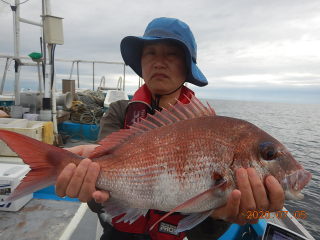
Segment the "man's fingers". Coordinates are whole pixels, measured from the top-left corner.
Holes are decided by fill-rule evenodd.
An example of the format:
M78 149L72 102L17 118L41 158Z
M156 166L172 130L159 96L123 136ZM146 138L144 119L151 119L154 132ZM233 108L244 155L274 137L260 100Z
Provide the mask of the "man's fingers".
M67 150L71 152L80 156L82 156L83 146L84 145L80 145L73 147L69 148L65 148L65 150Z
M59 176L56 183L55 188L56 195L60 197L65 197L66 195L66 190L69 184L70 180L71 180L76 168L76 165L72 163L70 163L65 167Z
M95 191L92 195L92 196L95 200L98 203L102 203L106 201L107 201L107 200L110 196L110 194L108 192L104 191Z
M101 146L99 145L89 144L91 145L81 145L70 148L65 148L65 150L67 150L71 152L80 156L87 157L91 156L90 155L97 146Z
M95 184L99 175L100 167L98 163L94 163L89 159L83 159L78 166L72 163L68 165L61 173L58 178L56 184L56 192L57 196L62 197L67 196L71 198L78 198L82 202L88 202L94 197L97 203L101 203L106 201L109 197L109 193L105 191L96 191Z
M76 169L70 182L67 188L66 193L67 196L73 198L77 198L79 194L80 190L86 175L89 167L91 163L91 160L89 159L86 159L82 160Z
M249 224L256 224L259 220L259 218L254 217L256 212L259 213L263 212L263 213L268 210L269 203L264 185L263 184L255 169L251 168L248 168L247 171L249 180L253 194L255 203L256 205L256 209L252 212L246 213L246 215L250 215L247 220Z
M241 193L240 191L236 189L231 193L227 203L226 206L221 207L215 210L211 216L212 218L216 219L220 219L229 221L233 222L237 221L237 216L239 212L239 208L240 204Z
M245 169L241 168L237 170L236 174L238 187L241 193L240 209L239 212L243 214L238 214L238 218L240 222L240 224L244 224L248 221L247 220L246 214L247 216L250 212L253 212L256 208L255 200L253 194L251 186L249 181L247 172Z
M255 169L251 168L248 168L247 171L250 183L253 193L256 205L256 211L265 211L268 209L269 203L266 192L265 188L257 173Z
M227 205L227 211L226 220L231 221L235 221L239 212L240 203L241 195L242 195L240 191L238 190L234 190L231 194L228 201L226 207Z
M265 183L269 193L269 206L268 211L273 212L281 210L283 207L285 196L282 188L278 181L272 176L268 176L266 179Z
M96 147L101 146L99 145L91 144L89 145L84 145L82 154L81 156L85 157L89 157Z
M227 220L240 225L243 225L247 223L253 224L257 223L259 219L252 218L254 212L277 211L282 209L284 201L284 194L281 186L276 179L272 176L268 176L265 182L267 188L269 192L269 201L266 191L262 182L257 174L255 169L249 168L246 170L240 167L236 173L237 183L239 190L234 190L231 194L228 200L227 205L219 208L215 210L211 216L215 219L221 218L219 219Z
M87 202L91 200L92 198L92 193L96 190L95 188L95 184L99 174L100 168L99 164L95 163L91 163L89 166L79 193L78 197L79 201L83 202Z

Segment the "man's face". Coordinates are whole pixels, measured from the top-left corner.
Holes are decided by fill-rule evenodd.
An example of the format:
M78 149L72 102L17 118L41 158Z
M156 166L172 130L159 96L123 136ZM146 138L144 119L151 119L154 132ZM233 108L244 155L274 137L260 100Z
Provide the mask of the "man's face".
M142 71L142 75L145 82L152 94L156 94L163 95L168 94L174 91L181 86L184 82L186 78L188 73L188 69L184 52L180 47L175 44L171 42L159 42L157 43L145 43L143 47L141 61Z

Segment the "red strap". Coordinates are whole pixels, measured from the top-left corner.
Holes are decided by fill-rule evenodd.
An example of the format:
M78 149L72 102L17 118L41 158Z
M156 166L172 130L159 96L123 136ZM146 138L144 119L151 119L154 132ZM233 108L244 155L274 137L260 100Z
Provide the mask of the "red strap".
M154 225L164 214L157 213L161 211L150 210L146 217L142 216L131 224L122 222L116 223L120 218L124 216L123 214L112 219L112 223L115 228L120 231L125 232L132 233L141 234L145 233L149 231L150 226ZM174 233L175 230L179 222L183 217L182 215L178 214L174 214L169 216L162 221L156 224L154 228L149 232L150 235L153 240L182 240L185 236L185 232L179 233Z
M146 118L147 114L147 110L148 106L144 103L140 102L134 102L129 105L126 117L124 128L128 128L127 129L136 122L139 122L139 119L142 118Z
M162 221L156 224L155 226L149 233L153 240L181 240L184 238L185 234L184 232L178 233L174 232L180 220L182 220L183 216L179 214L175 214L169 216ZM163 215L164 214L160 214L156 213L159 211L151 210L150 211L150 218L148 222L149 226L149 228L155 224Z

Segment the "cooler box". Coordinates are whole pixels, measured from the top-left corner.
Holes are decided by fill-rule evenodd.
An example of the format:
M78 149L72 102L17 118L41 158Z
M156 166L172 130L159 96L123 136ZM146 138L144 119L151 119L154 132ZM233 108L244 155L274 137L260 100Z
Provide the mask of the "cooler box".
M13 192L13 191L20 183L24 176L28 173L30 169L28 165L8 164L4 164L0 163L0 211L16 211L20 210L23 206L33 198L33 194L28 195L22 198L15 201L4 204L1 203Z
M15 99L14 95L10 94L12 95L0 95L0 106L9 106L13 105L13 104L15 100Z
M35 139L42 141L43 126L43 122L35 121L29 121L26 119L19 119L7 118L1 119L0 117L0 129L11 131L22 134ZM19 156L9 148L6 143L4 143L1 139L0 142L0 156Z
M105 93L104 108L104 112L108 108L111 103L120 100L129 100L128 95L127 96L126 92L118 90L108 90L107 92L103 91L104 95Z
M0 126L1 130L3 128L26 128L27 126L28 120L26 119L20 119L10 118L6 118L4 119L0 119Z
M25 165L24 161L20 158L18 157L14 157L0 156L0 164L14 164Z

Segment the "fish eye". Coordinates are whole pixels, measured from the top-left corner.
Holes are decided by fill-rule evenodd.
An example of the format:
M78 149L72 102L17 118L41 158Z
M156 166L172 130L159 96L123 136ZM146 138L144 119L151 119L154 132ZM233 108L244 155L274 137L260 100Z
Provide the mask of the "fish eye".
M260 153L261 153L261 156L266 160L272 160L276 158L277 157L277 153L278 151L272 146L268 146L264 148L263 148Z

